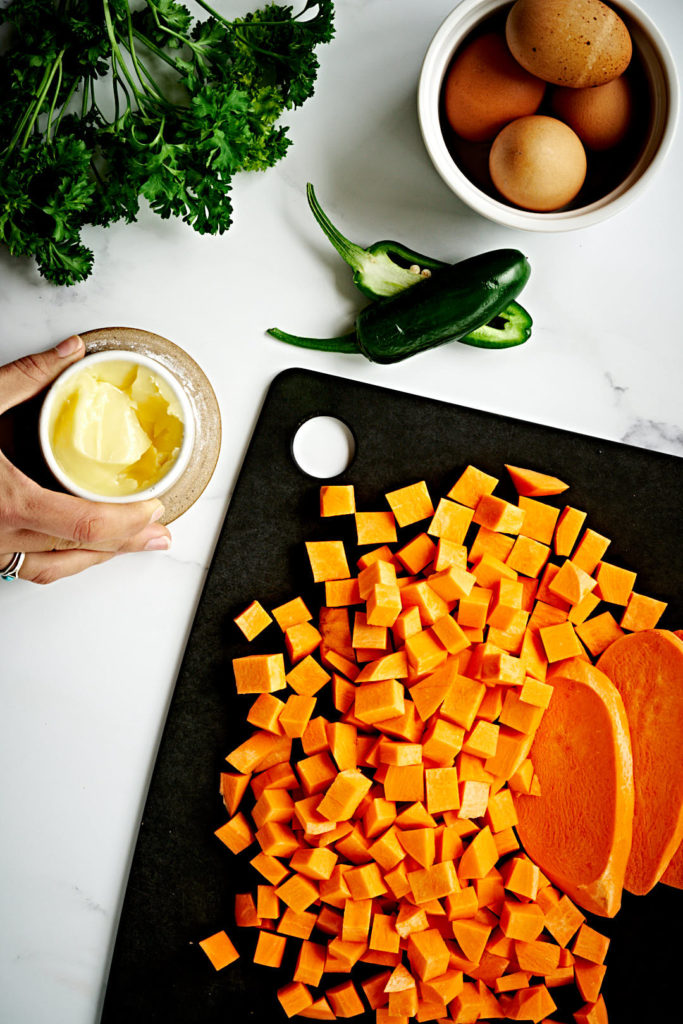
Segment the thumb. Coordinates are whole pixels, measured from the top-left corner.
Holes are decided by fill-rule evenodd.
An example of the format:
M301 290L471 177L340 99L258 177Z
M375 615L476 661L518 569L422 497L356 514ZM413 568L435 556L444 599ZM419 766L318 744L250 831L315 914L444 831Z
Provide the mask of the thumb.
M45 388L67 367L85 354L85 347L82 339L75 334L48 351L26 356L0 367L0 413L33 397Z

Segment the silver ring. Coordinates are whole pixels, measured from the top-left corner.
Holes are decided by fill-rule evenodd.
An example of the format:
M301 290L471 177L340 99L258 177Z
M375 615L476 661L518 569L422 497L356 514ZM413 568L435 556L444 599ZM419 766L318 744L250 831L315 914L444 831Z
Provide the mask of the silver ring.
M0 570L0 580L11 582L16 580L25 558L25 552L17 552L12 555L11 560L4 570Z

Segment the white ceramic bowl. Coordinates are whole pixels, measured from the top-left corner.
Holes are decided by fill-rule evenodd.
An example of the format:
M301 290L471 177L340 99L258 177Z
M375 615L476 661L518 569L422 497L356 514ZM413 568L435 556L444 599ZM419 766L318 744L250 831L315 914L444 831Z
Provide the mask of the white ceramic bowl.
M669 49L662 35L646 14L631 0L620 0L608 3L622 17L630 31L634 48L634 59L638 60L647 84L651 118L639 155L631 168L615 187L587 204L552 212L537 213L517 208L479 188L463 171L448 148L440 117L440 100L444 79L455 51L481 22L512 6L510 0L462 0L437 30L424 59L418 89L418 114L423 140L434 166L447 185L462 201L485 217L509 227L549 232L587 227L618 213L649 186L655 173L663 162L672 142L678 117L679 91L677 72Z
M63 487L75 495L93 501L125 503L159 497L169 490L181 477L188 465L193 449L195 433L195 421L191 404L180 382L169 370L156 360L141 353L121 349L100 351L90 354L67 368L52 384L46 394L41 410L39 421L39 439L43 455L50 470ZM115 361L128 362L146 367L162 380L177 399L181 410L184 430L180 451L166 474L149 487L130 494L118 496L106 496L87 490L70 479L56 459L50 440L50 423L55 404L59 401L65 385L84 368L98 363Z

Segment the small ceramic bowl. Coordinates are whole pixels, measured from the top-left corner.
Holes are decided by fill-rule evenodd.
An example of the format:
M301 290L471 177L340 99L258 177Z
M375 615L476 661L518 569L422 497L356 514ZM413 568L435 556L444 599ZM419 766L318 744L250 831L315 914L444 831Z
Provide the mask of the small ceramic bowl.
M162 364L142 353L120 349L94 352L68 367L53 383L47 392L42 406L39 421L39 438L43 456L51 472L63 487L74 495L93 501L123 503L158 498L176 484L187 468L193 449L195 434L195 419L191 403L178 379ZM147 368L164 383L177 400L183 423L183 437L179 452L167 472L150 486L126 495L109 496L87 490L72 480L58 462L51 443L50 428L53 416L65 390L65 386L84 369L100 363L116 362L133 363Z
M518 208L502 198L491 183L487 168L487 147L457 140L444 118L442 110L442 90L445 77L455 53L484 23L503 28L511 0L462 0L437 30L424 59L418 89L418 115L424 143L435 168L448 186L463 202L485 217L509 227L546 232L571 230L593 225L621 211L650 185L654 175L664 161L673 139L678 115L679 91L677 72L669 49L662 35L646 14L631 0L608 3L624 20L632 37L633 57L628 74L633 74L643 123L632 140L630 153L620 155L621 166L609 168L604 161L596 161L599 171L591 172L591 154L586 183L572 204L558 211L538 213Z

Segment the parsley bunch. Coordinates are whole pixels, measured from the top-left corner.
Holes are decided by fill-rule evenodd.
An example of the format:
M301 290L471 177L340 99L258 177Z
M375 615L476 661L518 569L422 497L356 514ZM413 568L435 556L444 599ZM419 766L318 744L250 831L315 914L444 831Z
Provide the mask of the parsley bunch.
M90 275L94 256L80 238L83 225L136 220L142 196L162 218L177 216L201 233L223 233L232 223L231 178L239 170L263 170L281 159L290 143L286 128L276 124L283 111L301 105L313 92L318 66L314 48L333 36L333 0L308 0L297 15L291 7L270 4L247 17L229 21L202 0L196 1L208 16L202 21L176 0L148 0L133 11L126 0L15 0L0 18L10 24L10 47L0 67L0 236L13 255L35 256L40 273L54 284L71 285Z

